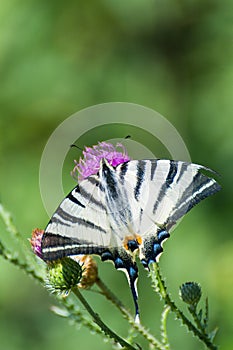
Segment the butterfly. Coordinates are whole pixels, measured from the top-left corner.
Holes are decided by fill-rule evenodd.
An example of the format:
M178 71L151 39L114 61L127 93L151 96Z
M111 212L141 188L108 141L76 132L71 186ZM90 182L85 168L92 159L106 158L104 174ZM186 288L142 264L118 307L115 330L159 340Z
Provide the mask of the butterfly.
M126 274L133 297L136 313L136 318L139 318L138 298L136 285L138 276L138 268L134 257L138 255L144 267L149 268L150 263L158 261L159 257L163 251L163 242L169 238L171 231L179 220L192 208L202 200L220 190L221 186L209 175L215 172L201 165L179 161L158 159L150 160L130 160L113 167L106 158L101 159L98 173L90 176L80 182L63 200L53 215L46 228L42 240L42 256L45 261L56 260L66 256L85 254L92 254L99 255L103 261L109 260L113 262L116 269L122 269Z

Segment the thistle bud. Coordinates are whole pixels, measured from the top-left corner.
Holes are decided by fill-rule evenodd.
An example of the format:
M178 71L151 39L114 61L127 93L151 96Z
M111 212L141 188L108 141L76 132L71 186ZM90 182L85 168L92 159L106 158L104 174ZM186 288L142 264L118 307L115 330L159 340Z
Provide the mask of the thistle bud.
M47 281L47 286L52 292L63 293L67 294L71 288L77 286L82 278L82 265L70 258L66 257L65 258L55 261L50 262L47 264L48 268Z
M198 303L201 297L202 293L201 288L199 284L195 282L187 282L183 284L182 284L179 291L180 298L186 303L190 305L196 306Z

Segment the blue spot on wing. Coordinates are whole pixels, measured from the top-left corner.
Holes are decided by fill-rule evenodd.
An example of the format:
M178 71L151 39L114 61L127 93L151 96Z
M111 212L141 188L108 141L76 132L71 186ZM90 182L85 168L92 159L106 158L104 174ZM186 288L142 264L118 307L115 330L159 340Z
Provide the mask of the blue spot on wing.
M129 270L129 275L130 277L133 281L137 279L136 278L138 277L138 272L135 268L131 266Z
M170 237L170 234L165 230L161 230L163 231L159 231L157 234L158 242L160 243L164 240Z
M160 244L161 243L154 243L153 248L154 256L155 260L157 256L161 253L162 253L163 249Z
M125 265L123 261L120 257L117 257L114 262L115 263L115 267L118 269L121 268L125 268Z
M103 261L110 260L114 260L112 253L110 251L106 251L102 253L101 256L101 260Z

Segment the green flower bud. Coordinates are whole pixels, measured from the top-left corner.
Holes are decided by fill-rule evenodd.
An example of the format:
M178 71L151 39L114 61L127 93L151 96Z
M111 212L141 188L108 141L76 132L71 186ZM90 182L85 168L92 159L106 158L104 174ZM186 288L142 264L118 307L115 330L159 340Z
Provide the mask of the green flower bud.
M198 283L194 282L185 282L187 283L182 284L179 291L180 298L186 303L190 305L196 306L198 303L200 299L202 294L201 287Z
M76 286L80 281L82 277L82 265L70 258L66 257L65 258L58 260L50 262L46 265L48 266L47 281L46 283L48 290L49 288L52 292L63 293L67 294L71 288Z

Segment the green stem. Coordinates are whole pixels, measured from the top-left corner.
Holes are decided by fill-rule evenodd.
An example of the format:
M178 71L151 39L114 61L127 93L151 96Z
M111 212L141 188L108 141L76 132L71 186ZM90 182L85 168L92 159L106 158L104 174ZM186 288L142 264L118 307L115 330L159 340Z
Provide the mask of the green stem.
M21 235L14 224L13 225L13 220L11 215L10 212L7 211L1 203L0 205L0 216L1 216L4 223L8 232L13 236L15 237L22 242L23 240L22 236Z
M65 308L65 316L64 314L64 310L61 310L55 306L54 306L50 309L57 315L61 317L65 317L71 319L80 326L81 325L85 326L87 328L92 332L94 333L101 334L102 336L102 332L98 325L91 320L84 316L82 312L80 310L78 306L70 302L69 298L60 297L56 296L62 305L63 304Z
M37 274L35 270L31 268L31 266L26 263L20 261L17 256L12 256L10 252L6 249L2 243L1 241L0 243L0 255L6 260L16 266L23 270L34 278L41 283L44 283L44 279L40 276Z
M206 334L204 334L197 329L186 317L181 310L179 310L175 303L171 299L168 293L167 294L167 289L164 281L160 273L159 265L157 263L153 263L151 264L150 265L150 273L156 292L158 292L164 301L166 305L170 306L171 310L175 313L177 318L181 320L184 325L186 325L189 330L203 342L204 342L208 349L215 350L217 350L217 346L213 344Z
M84 306L88 312L92 317L95 323L99 326L103 333L113 339L123 347L126 349L133 350L137 350L133 346L128 343L109 328L101 319L98 314L94 311L80 292L78 288L73 288L72 290L75 295L77 296L80 301Z
M165 349L168 350L170 349L169 340L168 342L167 327L167 318L170 311L170 306L165 306L165 307L162 313L161 318L161 329L162 341L165 346Z
M189 311L193 317L194 321L196 324L198 328L201 332L207 336L205 329L205 328L202 324L196 312L197 310L195 309L197 308L191 305L188 308Z
M96 283L101 290L104 296L114 304L128 321L134 329L138 331L148 342L159 350L164 350L166 349L162 343L161 343L146 330L147 329L140 324L136 323L135 322L134 317L133 317L123 304L115 295L104 283L99 277Z

